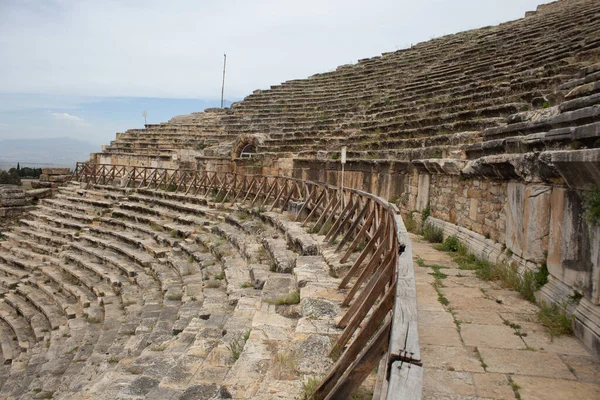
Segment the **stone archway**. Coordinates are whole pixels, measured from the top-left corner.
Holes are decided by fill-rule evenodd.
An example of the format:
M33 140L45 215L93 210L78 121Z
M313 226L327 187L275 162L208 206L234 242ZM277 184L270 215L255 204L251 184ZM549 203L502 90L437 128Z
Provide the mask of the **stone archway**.
M250 135L242 135L238 138L234 144L231 156L233 160L240 158L252 158L257 152L258 147L264 142L265 137L261 134L252 134Z

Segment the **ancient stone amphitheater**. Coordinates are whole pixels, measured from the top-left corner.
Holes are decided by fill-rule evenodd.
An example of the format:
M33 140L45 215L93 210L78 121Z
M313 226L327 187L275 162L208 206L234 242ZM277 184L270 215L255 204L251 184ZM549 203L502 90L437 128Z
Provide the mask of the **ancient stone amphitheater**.
M514 265L521 275L548 268L548 282L535 294L538 302L558 303L572 313L575 335L593 356L600 355L600 227L588 204L600 190L600 3L596 0L563 0L539 7L520 20L448 36L340 67L336 70L257 91L228 109L211 109L123 133L76 169L71 180L24 213L0 238L0 398L131 399L280 399L313 398L422 398L423 368L434 360L421 357L412 246L405 226L420 221L442 229L445 237L455 235L476 257ZM341 146L348 146L343 189L340 156ZM16 188L6 188L5 197L25 198Z

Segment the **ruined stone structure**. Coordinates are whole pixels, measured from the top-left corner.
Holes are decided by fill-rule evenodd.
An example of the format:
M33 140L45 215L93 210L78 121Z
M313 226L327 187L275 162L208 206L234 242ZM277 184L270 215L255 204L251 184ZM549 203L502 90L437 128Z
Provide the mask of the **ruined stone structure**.
M576 308L578 333L597 354L600 348L600 246L599 228L583 218L586 193L600 186L599 166L600 160L600 7L596 1L564 0L541 6L521 20L434 39L402 50L340 67L335 71L258 90L226 111L213 110L175 118L166 124L147 126L146 130L123 133L91 161L144 165L144 152L160 152L161 158L152 158L151 165L274 174L339 184L340 166L336 158L342 144L348 146L345 184L397 201L405 217L414 212L417 220L425 209L431 213L430 222L443 227L447 234L458 233L473 251L494 261L506 260L533 270L546 263L552 278L539 296L548 301L564 301L570 297L583 297ZM256 153L250 160L238 157L246 144L254 145ZM154 137L160 137L151 150L143 150ZM195 139L193 146L182 144Z
M600 3L595 0L563 0L539 7L520 20L443 37L324 73L259 90L226 110L211 109L119 134L87 163L103 177L60 188L54 198L45 200L0 241L0 328L4 366L0 368L0 397L131 398L293 398L303 395L303 375L326 375L334 364L328 354L340 334L339 320L344 318L343 297L337 290L343 275L361 256L355 252L342 264L333 243L323 244L324 228L310 236L286 215L248 207L223 208L219 196L231 193L212 181L199 200L187 192L199 182L161 180L158 169L229 172L244 175L276 175L340 185L339 148L348 146L345 184L396 203L405 220L428 216L425 222L442 228L446 236L455 235L479 257L516 264L521 272L547 267L550 281L536 294L540 300L567 304L575 319L576 334L593 353L600 354L600 228L585 213L587 198L600 188ZM285 210L296 192L282 190L275 202ZM256 202L252 188L244 187L243 201ZM316 198L304 197L305 202L317 208ZM421 360L413 352L401 361ZM161 191L148 189L148 179ZM304 202L288 206L302 209Z
M55 188L63 185L71 179L71 172L69 168L43 168L40 177L38 185L46 187L53 187Z

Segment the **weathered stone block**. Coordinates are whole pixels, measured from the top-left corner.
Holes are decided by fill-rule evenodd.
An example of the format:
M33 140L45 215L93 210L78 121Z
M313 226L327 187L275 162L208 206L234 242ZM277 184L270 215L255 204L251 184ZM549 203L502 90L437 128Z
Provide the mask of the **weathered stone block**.
M548 258L547 263L549 272L563 283L582 294L594 304L600 304L600 288L598 284L600 277L600 227L592 225L583 217L583 210L582 199L577 192L559 188L555 188L551 197L551 208Z
M510 181L508 185L508 196L506 204L506 214L507 218L505 240L506 246L516 255L530 261L543 263L548 246L548 241L550 213L550 198L551 188L544 185L527 185Z
M70 175L70 169L68 168L42 168L42 174L49 175Z
M431 175L425 174L420 174L418 177L418 189L416 203L416 210L422 211L428 207L429 201L430 176Z

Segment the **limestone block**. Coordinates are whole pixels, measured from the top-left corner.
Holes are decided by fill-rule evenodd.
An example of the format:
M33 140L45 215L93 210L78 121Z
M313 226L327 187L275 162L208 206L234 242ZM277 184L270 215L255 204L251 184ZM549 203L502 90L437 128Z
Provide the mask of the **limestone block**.
M511 182L507 184L506 219L505 244L515 254L523 259L543 263L548 244L550 213L550 201L551 187L537 184L527 185L521 183Z
M416 205L415 210L422 211L428 207L429 201L430 179L430 175L426 174L420 174L418 177L418 189L417 194Z
M51 182L57 182L61 183L66 182L70 179L71 175L48 175L48 181Z
M539 262L544 262L547 247L549 231L550 209L550 202L551 188L544 185L528 185L525 190L524 229L525 228L522 246L524 259Z
M591 185L595 185L600 187L600 149L588 149L590 150L568 151L560 151L551 153L552 162L569 187L577 189L586 189Z
M70 169L68 168L42 168L42 174L49 175L70 175Z
M551 208L548 259L547 264L550 273L564 284L581 293L596 305L600 304L600 288L598 284L600 279L600 227L591 225L582 217L583 209L581 197L577 192L555 187L551 197Z

